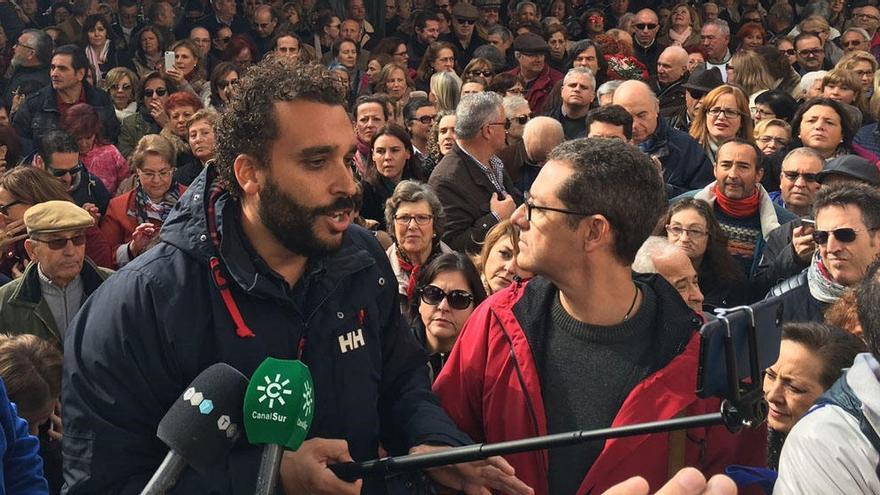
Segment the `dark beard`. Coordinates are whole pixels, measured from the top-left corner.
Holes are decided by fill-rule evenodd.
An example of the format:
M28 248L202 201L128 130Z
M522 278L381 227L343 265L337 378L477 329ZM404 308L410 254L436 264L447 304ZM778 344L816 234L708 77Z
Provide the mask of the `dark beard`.
M315 224L320 216L344 209L353 209L353 202L351 197L340 197L330 205L313 208L306 207L279 189L273 178L269 177L261 193L258 208L258 213L262 222L271 233L285 248L294 253L308 258L325 256L334 252L341 247L341 242L326 242L319 239L315 231Z

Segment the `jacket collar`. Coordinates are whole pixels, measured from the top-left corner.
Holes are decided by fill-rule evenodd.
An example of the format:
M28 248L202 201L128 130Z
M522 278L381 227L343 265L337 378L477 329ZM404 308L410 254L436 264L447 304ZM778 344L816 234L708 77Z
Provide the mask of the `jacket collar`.
M493 192L495 191L495 187L480 167L472 156L462 150L456 142L451 152L456 155L469 175L472 181L483 188Z
M38 305L42 300L42 293L40 283L39 274L36 262L30 262L22 276L22 282L12 295L12 301L23 305L34 306ZM90 259L86 257L80 274L83 282L83 289L86 295L90 295L103 282L104 278L99 272L97 267Z

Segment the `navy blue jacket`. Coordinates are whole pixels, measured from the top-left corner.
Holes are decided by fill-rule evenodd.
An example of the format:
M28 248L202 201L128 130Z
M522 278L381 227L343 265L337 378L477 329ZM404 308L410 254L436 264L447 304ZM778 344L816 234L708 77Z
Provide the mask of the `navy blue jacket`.
M48 486L43 474L43 467L42 460L38 454L39 442L37 438L29 434L27 422L18 416L15 408L10 402L3 383L0 379L0 434L0 456L2 456L2 467L0 467L0 495L48 495Z
M699 144L686 133L673 128L664 118L658 117L658 125L653 135L638 147L644 152L657 157L660 161L663 168L663 174L667 187L667 197L671 199L691 190L703 188L715 179L713 173L713 165Z
M423 443L458 445L470 442L444 413L431 391L425 365L427 358L399 316L396 279L384 253L372 234L353 225L345 234L341 250L324 258L310 260L302 278L292 289L258 257L240 229L238 201L223 193L214 204L220 257L234 299L254 337L240 338L213 278L208 259L217 255L209 233L206 173L214 173L212 165L193 182L163 226L160 243L109 278L86 303L65 334L63 409L65 417L64 474L69 493L139 493L166 453L166 447L155 437L158 421L196 375L213 363L226 362L249 377L266 356L294 360L303 338L302 360L310 367L316 390L316 410L309 436L345 439L355 460L376 459L380 443L391 453L405 453L409 447ZM226 463L204 477L187 470L172 493L253 493L261 449L239 444ZM340 340L362 329L363 343L359 347L343 346ZM362 493L386 493L382 482L367 481Z

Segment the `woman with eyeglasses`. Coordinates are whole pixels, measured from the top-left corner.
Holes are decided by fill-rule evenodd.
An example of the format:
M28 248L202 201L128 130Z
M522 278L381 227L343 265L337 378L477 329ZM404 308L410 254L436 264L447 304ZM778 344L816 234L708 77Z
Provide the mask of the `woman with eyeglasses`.
M519 252L519 228L509 220L503 220L489 230L485 238L479 255L476 259L476 264L481 276L482 281L487 293L491 295L504 289L518 281L530 278L534 275L517 266L516 257Z
M778 119L789 123L798 109L797 101L789 94L778 90L772 90L763 92L754 98L755 105L752 110L752 117L756 126L761 120L774 119Z
M797 63L797 52L794 46L793 39L782 37L778 38L775 44L776 48L783 54L790 65L793 66Z
M137 110L137 101L135 97L135 88L139 85L139 80L136 74L132 70L125 67L117 67L112 69L107 73L102 85L104 90L108 92L113 103L117 119L122 123L125 118L135 114Z
M134 189L111 200L107 213L101 222L101 230L108 243L112 246L114 262L120 268L157 243L159 230L173 207L186 189L174 179L175 151L173 145L166 139L159 135L152 134L143 137L137 146L131 158L131 164L137 175L137 184Z
M393 123L387 125L376 132L372 139L370 159L368 163L363 182L363 203L360 213L362 217L379 222L380 229L386 228L384 210L387 199L391 197L399 183L403 180L413 179L423 181L427 179L419 161L412 154L412 142L406 129L399 125Z
M752 140L753 132L753 125L746 96L741 89L735 86L725 84L714 89L703 97L700 109L696 112L689 134L700 143L712 163L714 163L717 150L724 141L734 137L738 137L748 140Z
M472 262L466 255L452 252L439 255L419 272L416 283L416 295L411 302L408 311L411 322L411 328L417 340L421 343L429 357L428 362L429 375L432 382L437 377L466 321L473 311L486 297L477 270Z
M165 108L169 95L174 91L175 87L169 78L157 72L151 72L140 80L137 93L139 99L137 112L122 121L118 143L118 150L126 157L130 156L139 140L146 134L157 134L168 124L169 118Z
M503 106L505 114L505 127L507 135L507 144L512 145L522 140L525 125L531 117L531 112L528 100L521 96L512 96L503 98Z
M27 209L37 204L53 200L72 201L65 185L47 172L35 167L15 167L0 175L0 250L0 274L12 278L17 278L23 273L30 260L23 243L27 236L23 218ZM111 246L96 225L86 230L86 255L100 267L114 268Z
M439 41L430 44L427 49L416 72L415 82L417 90L430 91L430 83L434 74L442 72L448 72L455 73L456 61L454 48L452 44L444 41Z
M855 51L846 54L838 63L836 67L855 73L861 83L866 99L870 99L873 95L874 91L873 84L874 80L874 76L878 68L878 63L874 56L867 52L863 51Z
M155 27L151 25L147 25L131 37L136 44L135 52L132 63L139 77L144 78L152 72L164 70L164 53L166 42L162 33Z
M699 285L704 296L703 309L708 312L718 307L731 307L746 303L745 282L742 272L738 267L737 263L727 250L728 237L717 221L711 206L703 200L688 198L672 203L655 230L654 235L666 236L669 241L685 251L698 274Z
M762 119L756 124L754 129L755 143L764 155L770 156L787 149L791 138L791 126L786 122L780 119L774 118Z
M59 125L76 139L79 147L80 159L89 173L100 179L108 191L116 191L118 187L131 173L126 160L115 146L104 139L102 127L98 113L92 106L86 103L77 103L71 107L61 117Z
M451 248L440 240L445 228L445 218L442 205L433 190L427 184L412 180L403 180L396 187L393 194L385 203L385 223L394 243L386 252L397 279L401 303L401 314L407 314L407 309L416 295L416 281L419 271L433 259L441 254L454 252Z
M482 77L490 81L495 77L495 72L490 61L484 58L477 57L471 60L467 65L462 73L462 77Z

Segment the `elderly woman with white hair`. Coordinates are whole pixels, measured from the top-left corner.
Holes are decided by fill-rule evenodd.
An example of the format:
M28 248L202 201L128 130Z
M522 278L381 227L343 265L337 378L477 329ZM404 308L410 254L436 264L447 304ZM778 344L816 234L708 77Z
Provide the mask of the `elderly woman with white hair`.
M522 96L508 96L503 98L503 102L505 122L505 128L507 131L507 143L510 145L521 141L525 124L531 119L531 112L528 101Z
M823 96L823 79L828 73L828 71L822 70L805 73L801 78L798 88L798 95L796 98L800 104L814 97L819 97Z

